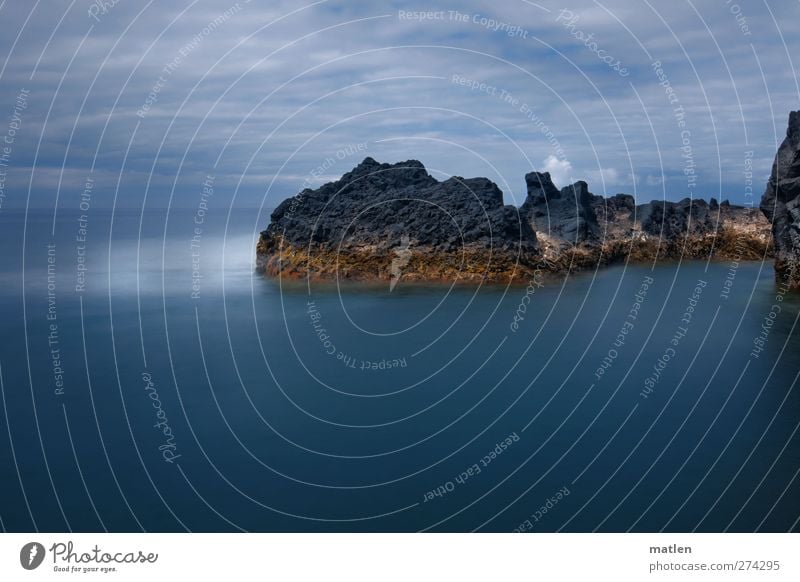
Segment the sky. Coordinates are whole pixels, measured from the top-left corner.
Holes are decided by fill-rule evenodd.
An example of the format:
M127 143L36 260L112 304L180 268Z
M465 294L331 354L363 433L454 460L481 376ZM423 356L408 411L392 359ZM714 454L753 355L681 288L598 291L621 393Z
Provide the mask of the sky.
M800 61L800 1L703 0L503 1L260 1L5 0L0 6L4 28L0 48L0 211L27 208L78 209L90 198L91 208L195 208L203 201L222 208L269 208L299 191L337 178L368 156L385 163L418 158L436 178L486 176L499 184L509 205L524 202L526 172L549 171L558 186L585 179L594 194L630 193L639 201L710 197L757 205L791 109L800 109L800 91L795 60Z

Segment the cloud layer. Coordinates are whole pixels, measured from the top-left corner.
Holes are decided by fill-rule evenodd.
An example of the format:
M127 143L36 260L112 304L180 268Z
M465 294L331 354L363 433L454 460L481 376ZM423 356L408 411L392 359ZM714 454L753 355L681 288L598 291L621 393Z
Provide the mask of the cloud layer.
M641 200L712 196L744 203L745 172L751 159L756 183L765 179L790 110L799 108L800 95L793 56L797 54L800 3L772 2L745 5L722 1L681 1L676 4L578 1L567 7L555 2L445 2L421 5L392 1L361 3L322 1L303 5L286 1L260 3L199 0L140 3L119 0L115 3L60 2L6 3L1 10L7 33L0 41L4 58L0 96L6 135L19 91L29 90L28 104L10 147L3 209L23 206L76 208L88 177L95 179L97 206L196 206L206 176L215 175L218 206L271 207L303 186L340 175L368 155L385 162L419 158L436 177L485 175L499 183L509 203L522 203L526 171L549 170L560 187L572 179L587 179L594 193L630 192Z

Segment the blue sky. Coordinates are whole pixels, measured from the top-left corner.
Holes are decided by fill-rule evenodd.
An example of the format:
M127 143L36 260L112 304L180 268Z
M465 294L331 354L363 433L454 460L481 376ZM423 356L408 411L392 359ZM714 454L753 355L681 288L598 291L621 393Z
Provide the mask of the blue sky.
M368 155L386 163L419 158L435 177L484 175L499 183L508 204L523 202L525 172L549 169L558 185L585 178L595 194L632 193L640 200L714 197L757 204L790 110L800 108L795 59L800 61L800 3L796 1L609 1L404 2L162 1L72 1L3 2L2 66L0 87L1 139L12 134L1 209L33 207L77 209L88 177L94 181L92 206L151 207L196 207L208 175L214 175L214 206L269 207L303 187L335 179ZM753 168L753 196L748 196L745 172ZM27 91L24 110L16 109L21 91Z

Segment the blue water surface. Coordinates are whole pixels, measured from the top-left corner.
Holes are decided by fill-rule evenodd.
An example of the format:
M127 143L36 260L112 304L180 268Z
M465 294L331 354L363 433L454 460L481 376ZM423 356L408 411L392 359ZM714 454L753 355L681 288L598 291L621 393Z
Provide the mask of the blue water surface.
M3 254L0 291L2 410L0 414L0 518L6 531L749 531L797 531L800 506L797 373L800 369L799 299L776 287L771 263L686 262L612 267L530 287L397 284L324 284L267 280L253 273L255 238L269 217L254 210L208 213L198 224L196 210L96 211L2 211L0 220Z

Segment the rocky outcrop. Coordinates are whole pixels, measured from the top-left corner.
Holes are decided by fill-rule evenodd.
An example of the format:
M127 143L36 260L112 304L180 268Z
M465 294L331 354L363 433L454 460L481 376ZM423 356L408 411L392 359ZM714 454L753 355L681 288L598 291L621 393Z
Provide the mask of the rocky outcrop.
M589 193L587 182L580 181L558 191L548 173L531 172L525 176L528 193L527 197L520 210L530 223L536 232L546 233L546 235L573 244L581 244L594 242L598 236L597 220L592 203L593 195Z
M520 209L504 205L502 192L490 179L453 177L441 182L430 176L420 162L412 160L395 164L381 164L369 157L340 179L314 190L307 189L280 204L272 214L270 226L261 235L257 249L257 269L273 276L381 280L390 281L392 290L399 280L525 281L543 271L561 273L624 261L644 262L685 259L709 259L732 260L762 259L771 253L770 223L758 209L687 199L678 202L656 201L637 205L633 197L624 193L607 198L592 194L583 180L558 190L547 173L532 172L526 175L527 197Z
M392 164L381 164L369 157L338 181L326 184L315 190L308 189L280 204L272 214L270 226L261 235L257 250L257 268L271 275L351 279L499 281L513 278L516 273L529 271L538 255L536 235L514 206L504 206L501 190L489 179L452 177L442 183L429 175L422 164L415 160Z
M735 206L725 202L685 199L678 202L658 201L637 205L632 195L620 194L607 198L590 193L587 184L581 181L560 190L555 187L548 173L533 172L525 176L529 194L520 210L536 232L543 255L560 269L577 269L627 260L637 262L685 259L762 259L770 253L769 223L757 209Z
M775 272L777 281L791 288L800 288L800 218L800 111L790 112L787 134L776 155L769 180L760 207L772 225L772 231L775 248Z

